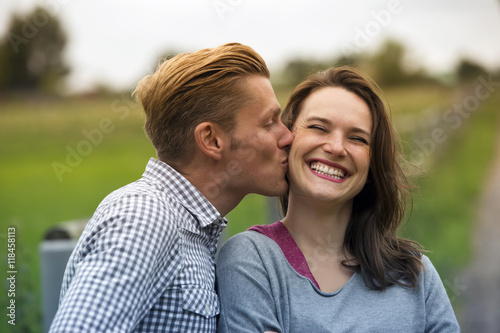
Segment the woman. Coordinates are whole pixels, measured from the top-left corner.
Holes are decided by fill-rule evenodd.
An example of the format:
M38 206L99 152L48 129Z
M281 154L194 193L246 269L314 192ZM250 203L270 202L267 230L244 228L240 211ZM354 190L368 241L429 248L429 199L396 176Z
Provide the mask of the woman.
M273 224L253 227L229 240L220 251L217 266L218 286L222 309L218 327L221 332L459 332L459 327L439 275L417 242L397 237L397 230L403 218L410 187L401 168L395 133L383 104L369 80L352 69L343 67L313 75L295 89L282 115L283 122L291 129L295 137L289 151L289 192L281 201L285 218Z

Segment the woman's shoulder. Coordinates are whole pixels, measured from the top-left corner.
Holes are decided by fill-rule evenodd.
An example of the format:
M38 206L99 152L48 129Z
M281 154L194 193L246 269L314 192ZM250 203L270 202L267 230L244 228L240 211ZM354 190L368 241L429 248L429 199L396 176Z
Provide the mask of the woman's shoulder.
M423 273L425 274L435 272L437 273L436 269L433 264L430 258L424 254L422 254L421 259L423 266Z
M252 229L236 234L228 239L221 247L218 256L217 262L232 262L249 261L276 262L279 257L283 256L279 247L275 241L265 234Z
M232 236L222 245L221 250L226 249L236 250L240 248L244 248L246 249L253 248L257 248L261 246L266 246L273 241L268 237L258 232L250 230L247 230Z
M441 278L437 270L429 257L423 254L421 258L423 264L423 268L419 278L420 284L424 284L425 289L433 288L437 285L442 285Z
M276 239L279 235L279 231L281 222L277 222L272 224L266 225L255 225L251 227L247 230L243 232L237 234L231 237L224 243L223 247L235 247L248 246L257 244L262 245L269 245L275 243Z

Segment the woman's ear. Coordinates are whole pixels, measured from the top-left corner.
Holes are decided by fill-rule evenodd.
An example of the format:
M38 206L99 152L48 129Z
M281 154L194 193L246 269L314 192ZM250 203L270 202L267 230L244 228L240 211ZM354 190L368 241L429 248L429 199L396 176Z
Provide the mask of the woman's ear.
M194 131L195 140L198 147L202 153L216 160L220 160L222 156L222 149L224 149L226 141L226 137L224 131L218 126L210 122L204 122L197 125Z

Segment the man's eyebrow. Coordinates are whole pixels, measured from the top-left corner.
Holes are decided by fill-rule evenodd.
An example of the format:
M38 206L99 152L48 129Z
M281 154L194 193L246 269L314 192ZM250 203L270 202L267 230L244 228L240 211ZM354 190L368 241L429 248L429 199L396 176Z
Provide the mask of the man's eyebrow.
M265 117L279 117L282 111L280 106L276 106L278 107L273 107L269 109L265 112Z

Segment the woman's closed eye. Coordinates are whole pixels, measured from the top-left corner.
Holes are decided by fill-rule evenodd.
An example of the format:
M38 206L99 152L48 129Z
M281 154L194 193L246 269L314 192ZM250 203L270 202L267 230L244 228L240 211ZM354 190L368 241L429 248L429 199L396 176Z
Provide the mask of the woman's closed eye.
M353 140L358 141L366 145L370 144L369 143L368 140L362 137L356 136L350 138Z
M325 127L320 125L314 124L312 125L308 125L307 128L310 129L314 129L319 130L325 132L327 131Z

